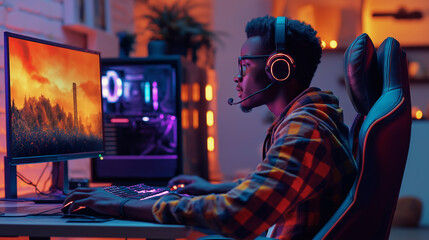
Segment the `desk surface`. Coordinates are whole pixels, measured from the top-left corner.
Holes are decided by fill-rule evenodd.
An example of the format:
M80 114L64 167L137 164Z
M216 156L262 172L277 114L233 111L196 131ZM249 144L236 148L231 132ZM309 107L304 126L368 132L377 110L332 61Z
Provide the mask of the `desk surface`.
M24 208L29 208L31 213L41 212L47 209L53 209L57 208L56 212L61 205L56 204L8 203L0 203L0 211L14 217L0 216L0 236L19 236L42 237L120 237L162 239L169 238L183 238L187 236L191 229L182 225L171 225L150 223L146 222L122 220L114 220L103 222L72 222L81 219L69 218L63 218L60 216L23 216Z

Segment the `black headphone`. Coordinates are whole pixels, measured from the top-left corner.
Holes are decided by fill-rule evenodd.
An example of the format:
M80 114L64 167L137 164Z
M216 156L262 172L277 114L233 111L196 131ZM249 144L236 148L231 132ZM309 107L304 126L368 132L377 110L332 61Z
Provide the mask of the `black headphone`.
M287 29L287 25L288 25L286 17L276 17L275 34L275 40L276 50L271 54L266 63L265 70L268 76L273 82L278 83L286 82L290 79L292 79L295 72L296 67L294 59L290 55L286 53L285 49Z

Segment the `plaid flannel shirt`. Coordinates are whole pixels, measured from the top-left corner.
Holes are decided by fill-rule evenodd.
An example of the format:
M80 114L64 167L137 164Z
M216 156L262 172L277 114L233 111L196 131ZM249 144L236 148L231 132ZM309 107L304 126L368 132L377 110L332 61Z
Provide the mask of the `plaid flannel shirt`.
M265 143L262 163L258 165L256 170L240 181L236 187L224 194L214 194L192 197L180 197L173 195L168 195L158 200L153 209L154 216L161 223L175 223L209 228L227 236L242 239L252 239L260 235L274 224L271 237L281 239L311 239L330 218L348 193L356 174L356 167L349 144L348 129L343 123L342 109L338 105L338 100L331 92L313 88L308 88L290 103L269 129Z

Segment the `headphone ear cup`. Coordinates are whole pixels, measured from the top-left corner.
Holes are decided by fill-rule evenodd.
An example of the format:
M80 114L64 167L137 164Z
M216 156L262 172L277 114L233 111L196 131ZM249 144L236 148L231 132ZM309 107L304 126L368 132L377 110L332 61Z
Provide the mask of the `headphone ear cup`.
M292 78L294 74L295 70L295 64L293 58L289 55L282 53L274 53L268 58L265 69L266 72L268 77L274 82L281 83L281 82L285 82Z

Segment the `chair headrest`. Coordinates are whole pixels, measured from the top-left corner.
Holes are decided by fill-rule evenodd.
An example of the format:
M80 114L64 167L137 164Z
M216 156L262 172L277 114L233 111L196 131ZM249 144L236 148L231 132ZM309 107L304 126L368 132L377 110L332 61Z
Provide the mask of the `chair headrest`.
M353 41L353 42L348 48L344 56L345 70L345 78L346 88L351 101L356 111L361 114L366 115L381 94L382 84L381 80L378 76L377 63L377 56L375 48L371 40L367 34L363 33Z
M406 62L406 58L398 41L391 37L389 37L384 40L380 46L377 51L378 59L378 72L380 73L383 80L383 92L401 87L402 87L402 77L408 77Z

